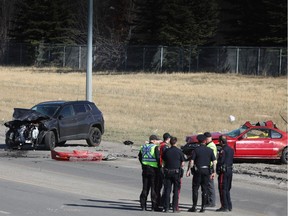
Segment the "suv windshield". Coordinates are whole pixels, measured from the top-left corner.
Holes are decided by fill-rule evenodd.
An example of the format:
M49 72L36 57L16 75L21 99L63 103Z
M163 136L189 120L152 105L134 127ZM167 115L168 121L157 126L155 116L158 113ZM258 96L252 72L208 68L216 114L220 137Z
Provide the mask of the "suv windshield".
M249 128L245 125L242 125L240 128L233 130L227 133L224 134L226 135L234 138L238 136L242 133L247 129Z
M60 106L56 104L49 104L51 105L45 104L41 104L43 105L37 105L31 108L31 109L36 111L40 113L48 116L51 117L56 113Z

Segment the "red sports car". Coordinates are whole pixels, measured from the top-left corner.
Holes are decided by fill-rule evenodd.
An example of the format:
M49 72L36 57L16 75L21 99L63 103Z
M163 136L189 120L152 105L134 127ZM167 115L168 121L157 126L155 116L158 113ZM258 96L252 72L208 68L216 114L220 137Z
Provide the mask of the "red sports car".
M287 164L288 162L288 151L287 153L288 136L287 132L285 132L277 128L275 124L272 121L260 122L253 124L248 121L239 128L223 134L227 136L227 141L229 146L233 148L235 152L234 159L276 159L281 161L282 163ZM186 137L187 144L196 143L197 141L197 135L191 135ZM213 142L217 145L219 136L223 133L213 132L212 135Z

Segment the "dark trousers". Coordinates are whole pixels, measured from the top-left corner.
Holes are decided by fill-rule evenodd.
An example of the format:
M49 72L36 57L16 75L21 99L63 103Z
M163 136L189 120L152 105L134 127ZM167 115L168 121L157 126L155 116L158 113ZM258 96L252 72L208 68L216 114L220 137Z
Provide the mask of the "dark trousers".
M146 208L147 196L148 198L149 191L150 191L152 207L154 209L156 205L157 200L157 196L155 190L155 180L157 172L157 168L155 168L148 166L143 165L142 168L142 185L143 183L142 191L140 195L140 200L141 208Z
M202 205L201 203L202 208L204 208L207 202L207 191L210 175L209 169L205 168L201 169L200 169L193 174L192 189L192 194L193 206L195 207L197 206L198 196L198 191L200 186L201 186L202 198Z
M164 175L160 168L157 171L155 181L156 181L155 186L155 190L157 198L157 202L156 207L164 206L163 205L163 197L161 192L163 187Z
M232 210L232 204L230 195L230 191L232 186L232 178L233 172L232 174L232 169L227 169L226 172L221 172L218 176L218 186L220 198L221 206L222 208Z
M172 205L173 210L178 210L179 208L179 198L181 186L181 179L179 171L177 172L179 173L164 174L164 200L163 207L165 210L169 210L170 204L170 196L173 186L173 198Z
M216 200L215 190L214 179L209 179L207 194L207 204L210 205L215 206Z

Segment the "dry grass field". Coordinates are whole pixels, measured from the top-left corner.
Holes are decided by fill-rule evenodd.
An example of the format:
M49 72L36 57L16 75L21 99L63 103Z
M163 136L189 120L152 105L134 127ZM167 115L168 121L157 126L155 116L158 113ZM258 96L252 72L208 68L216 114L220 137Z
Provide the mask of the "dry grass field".
M137 146L146 140L150 134L156 134L160 136L166 131L178 137L179 144L184 144L186 135L193 133L209 131L222 131L236 128L248 120L254 122L258 121L273 120L282 130L287 130L287 126L281 118L279 112L287 119L287 77L278 78L264 77L244 76L229 74L197 73L185 74L181 73L173 74L112 74L98 73L93 75L93 100L105 115L106 131L102 140L122 142L128 139L134 141ZM1 97L0 104L0 119L2 123L11 120L14 107L28 108L41 101L54 100L83 100L86 96L86 74L82 72L71 72L59 71L55 68L0 67L0 93ZM237 117L234 122L229 122L229 114Z

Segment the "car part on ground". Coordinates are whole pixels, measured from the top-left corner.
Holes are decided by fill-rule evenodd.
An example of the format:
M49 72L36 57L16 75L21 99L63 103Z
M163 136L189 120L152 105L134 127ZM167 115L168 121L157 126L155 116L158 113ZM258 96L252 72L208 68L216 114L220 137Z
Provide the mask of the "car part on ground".
M223 133L227 138L227 142L229 146L233 148L235 153L234 156L235 159L263 159L280 160L281 163L288 164L288 154L287 149L288 143L288 137L287 132L280 130L272 121L258 122L253 124L247 121L240 127L227 133ZM186 136L186 143L188 144L197 142L197 134ZM222 133L216 132L212 132L212 138L213 142L217 145L219 144L218 139Z
M64 151L59 151L51 150L51 158L56 160L69 161L99 161L103 159L103 154L98 152L93 152L86 150L74 150L70 152Z
M85 140L89 146L98 146L101 142L102 136L104 132L104 120L102 112L99 110L93 102L85 101L50 101L37 104L30 109L14 108L13 120L3 124L9 128L5 135L5 141L7 148L14 149L21 149L25 146L36 148L43 146L47 149L53 149L57 146L63 146L67 140Z
M55 160L66 161L74 162L81 161L99 161L104 160L106 161L115 160L119 157L112 153L111 153L107 150L106 150L95 148L81 146L71 147L73 146L70 146L66 147L57 147L52 150L51 151L51 158Z

